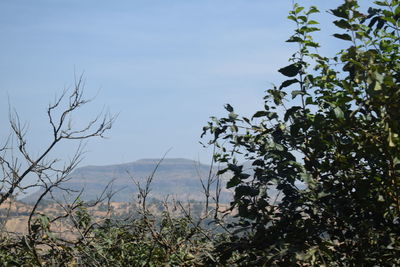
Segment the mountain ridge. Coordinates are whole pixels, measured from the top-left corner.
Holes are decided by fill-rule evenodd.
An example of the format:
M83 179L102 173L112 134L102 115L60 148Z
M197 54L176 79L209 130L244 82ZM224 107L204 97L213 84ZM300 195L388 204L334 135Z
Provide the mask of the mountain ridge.
M60 201L67 199L73 199L77 196L77 192L84 190L80 198L85 201L89 201L97 199L112 180L112 191L119 191L113 196L113 201L124 201L129 202L136 198L138 191L134 181L139 182L142 186L148 177L154 172L153 180L149 197L158 199L162 199L169 195L174 197L178 200L194 200L199 201L204 199L200 179L204 180L208 177L211 166L193 160L182 158L166 158L162 159L152 158L146 158L130 162L118 164L102 165L90 165L77 168L68 176L69 180L63 183L63 188L67 188L76 191L74 194L67 194L59 189L53 189L52 194ZM226 176L222 176L222 187L221 200L225 202L229 201L231 197L231 193L225 188ZM23 202L32 203L42 191L38 191L22 199ZM211 172L215 174L217 170L214 167ZM215 183L211 188L215 191ZM154 171L159 162L159 167Z

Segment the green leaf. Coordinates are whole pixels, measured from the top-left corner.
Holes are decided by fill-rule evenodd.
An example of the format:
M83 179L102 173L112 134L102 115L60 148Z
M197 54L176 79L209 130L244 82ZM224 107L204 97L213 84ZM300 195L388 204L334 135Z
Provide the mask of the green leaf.
M301 107L299 106L294 106L287 110L284 116L284 121L287 121L290 117L294 117L293 116L297 111L301 109Z
M297 18L295 16L291 15L290 14L287 18L295 22L297 21Z
M394 133L390 130L389 133L388 137L389 147L396 147L396 141L398 138L398 134Z
M335 37L343 40L351 41L352 39L350 35L346 34L336 34L338 33L332 35Z
M316 6L311 6L310 8L306 13L306 15L309 15L315 13L319 13L320 12Z
M380 82L376 81L374 81L373 84L373 89L374 91L378 91L382 90L382 87Z
M233 120L237 119L238 115L232 112L229 113L229 117L232 121Z
M298 7L293 11L297 14L300 13L303 9L304 11L304 7L298 6L300 7Z
M311 97L307 97L305 103L308 105L312 105L316 103L314 102L312 97L310 96Z
M344 114L341 108L339 107L335 107L334 110L335 115L338 119L342 119L344 118Z
M375 1L374 4L381 6L388 6L388 4L384 1Z
M231 178L227 183L226 188L228 188L228 189L236 186L241 183L241 179L240 181L239 177L235 176Z
M226 173L228 170L228 168L223 168L225 169L218 170L217 175L220 175Z
M320 47L319 43L314 42L310 41L306 41L304 42L305 46L317 48Z
M278 70L280 73L288 77L293 77L300 73L301 68L301 65L297 63L294 63Z
M314 20L311 20L306 23L309 25L316 25L320 23Z
M297 83L300 81L297 79L289 79L291 80L287 80L283 82L279 88L280 89L285 88L295 83Z
M338 27L344 29L351 29L351 26L346 20L342 19L340 20L334 21L333 23Z
M241 180L244 180L250 177L252 175L244 173L243 174L242 172L239 176Z
M252 166L264 166L265 164L263 160L259 159L255 160L252 164Z
M395 16L399 16L400 14L400 5L396 7L395 12L394 11Z
M307 17L305 16L298 16L298 19L300 19L304 22L308 21L307 20Z
M235 196L240 198L240 197L244 196L248 196L253 197L258 195L260 191L252 187L243 185L239 185L235 190Z
M267 116L269 112L265 111L258 111L251 117L254 118L263 117Z
M334 9L329 10L333 13L332 14L338 17L339 17L343 18L348 19L348 15L343 8L339 7L340 8Z
M326 197L330 195L330 193L326 192L319 192L317 196L318 199Z
M306 26L302 27L299 31L303 33L304 31L304 33L308 33L318 31L320 31L320 28L314 27L309 27Z
M384 75L383 75L377 71L375 71L374 74L375 78L379 83L383 83L384 79Z
M296 42L300 43L304 41L304 40L297 36L292 36L287 40L285 41L288 42Z
M293 100L296 96L301 95L305 95L305 92L300 90L295 90L291 92L292 96L292 98Z
M229 104L227 104L226 103L225 108L228 112L233 112L234 111L233 107Z

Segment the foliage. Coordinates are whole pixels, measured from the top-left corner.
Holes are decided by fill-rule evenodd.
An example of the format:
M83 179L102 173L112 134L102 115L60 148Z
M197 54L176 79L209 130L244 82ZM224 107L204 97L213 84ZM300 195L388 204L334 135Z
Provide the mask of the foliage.
M199 266L205 258L215 263L211 255L213 248L212 238L217 234L216 228L207 225L215 211L215 207L204 207L204 203L189 203L185 204L170 201L148 204L148 198L154 173L149 176L144 187L138 184L138 203L127 203L123 205L125 211L129 204L129 212L124 215L113 216L113 207L111 202L100 202L86 203L78 199L71 203L64 204L52 202L47 208L37 209L29 226L31 230L26 234L9 235L6 231L1 234L0 251L0 261L3 266L41 266L49 264L55 266ZM96 204L101 214L95 216L94 212ZM19 204L23 208L35 206ZM13 215L20 215L13 209Z
M81 159L82 151L80 146L70 162L60 167L59 159L49 159L49 154L60 142L68 140L83 140L94 137L103 137L104 133L110 129L115 118L108 115L98 116L81 129L75 129L71 121L72 115L82 106L89 102L83 98L83 81L81 76L71 91L67 90L48 107L47 113L52 132L52 139L49 144L39 156L29 153L25 131L16 112L10 115L11 137L0 149L0 166L3 175L0 180L1 227L0 238L0 266L7 266L193 266L199 266L204 257L215 263L211 255L213 244L211 240L216 232L213 227L207 227L206 223L210 221L211 216L218 218L218 202L211 207L211 199L219 199L220 187L216 187L215 197L212 191L211 183L219 183L218 177L211 176L211 170L208 177L202 184L206 197L206 204L192 203L185 205L179 202L161 202L150 207L148 200L154 175L162 160L158 163L144 185L136 181L138 192L138 203L124 205L133 205L129 209L133 214L113 216L113 207L110 202L114 193L110 191L111 185L107 185L97 200L85 202L80 199L81 193L64 187L65 183L70 179L69 175ZM35 187L41 188L32 205L24 205L16 200L15 196L19 193ZM27 217L26 234L8 232L6 225L10 219L21 219ZM55 195L61 192L69 193L77 197L71 201L62 201ZM95 216L89 211L98 205L103 217ZM153 207L164 206L164 211L161 216ZM172 204L174 210L179 210L179 217L169 209ZM31 183L26 183L27 177L38 179ZM23 207L24 214L19 212L19 207ZM192 209L198 216L193 216Z
M163 213L161 223L152 216L147 216L121 221L107 219L104 223L81 230L86 232L82 237L77 239L64 240L55 234L43 235L35 240L37 245L41 244L40 248L33 250L26 237L14 240L2 239L0 250L0 261L3 266L23 266L27 264L31 266L42 266L46 264L58 264L58 266L162 266L199 266L203 258L209 258L207 254L212 252L212 244L198 227L192 224L191 220L185 217L171 218L168 213ZM85 210L80 210L84 222L78 221L80 227L84 225L88 214L83 214ZM40 232L44 233L46 229L40 228Z
M237 209L240 221L230 226L242 234L232 235L228 241L219 244L215 254L223 262L233 262L240 265L287 266L400 266L400 112L400 65L399 56L400 34L400 8L398 0L374 1L374 6L369 8L367 15L361 12L357 1L347 1L330 12L337 19L333 22L341 31L332 35L342 40L347 47L331 58L319 54L316 50L320 45L313 39L312 34L319 30L317 21L310 19L311 15L320 11L315 7L306 9L296 4L287 18L297 25L295 32L287 41L299 45L299 50L290 59L290 64L278 70L289 79L266 91L264 109L256 112L251 118L240 117L229 104L225 107L229 114L226 118L213 119L203 131L212 135L210 143L220 148L214 159L228 167L220 172L230 171L234 174L227 186L236 190L231 209ZM246 170L238 161L237 156L250 162L253 170ZM271 194L271 187L279 191L278 197Z
M0 204L12 200L16 193L37 185L44 190L28 215L27 234L15 236L0 232L0 263L4 266L205 266L400 266L400 88L400 65L399 56L400 34L400 6L397 0L376 1L366 14L362 13L356 1L347 1L329 13L336 17L334 23L341 31L332 35L349 45L330 59L314 51L320 46L311 35L318 31L318 22L310 18L319 10L315 7L306 9L296 4L287 18L296 24L296 31L286 42L298 44L299 50L290 59L290 65L277 70L289 79L266 91L264 110L256 111L251 118L240 117L228 103L225 108L230 113L224 118L213 118L203 131L212 135L210 143L220 149L214 156L215 161L226 167L219 174L229 171L233 175L226 186L235 190L230 209L238 220L221 216L219 203L220 179L210 176L202 184L206 199L205 213L194 220L190 210L175 202L173 209L181 209L183 216L173 216L167 201L163 203L166 208L161 217L152 213L147 205L152 180L159 163L144 185L137 182L139 209L136 216L122 219L110 217L111 205L103 206L102 211L108 213L101 222L89 214L89 208L110 196L86 204L77 198L73 203L60 204L63 214L41 214L40 208L46 195L51 194L53 188L62 188L62 184L79 161L79 152L65 168L56 168L56 160L48 160L48 154L61 140L90 138L100 136L111 127L114 118L95 119L82 129L74 130L68 122L69 114L88 102L83 99L79 81L68 99L66 108L59 110L65 93L47 110L55 138L39 157L35 158L27 152L24 131L17 116L11 118L11 126L21 158L6 154L14 148L8 143L0 149L0 164L2 172ZM52 226L61 221L69 225L73 238L63 238ZM38 183L24 187L21 182L30 175L37 175ZM244 159L252 164L249 170L238 162ZM212 183L217 183L215 197L210 190Z

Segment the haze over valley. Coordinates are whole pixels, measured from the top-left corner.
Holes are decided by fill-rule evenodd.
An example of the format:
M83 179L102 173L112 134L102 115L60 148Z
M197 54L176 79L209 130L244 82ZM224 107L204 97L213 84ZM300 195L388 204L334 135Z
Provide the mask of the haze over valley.
M81 193L80 200L89 201L95 200L102 196L106 197L107 193L114 193L112 197L112 201L121 202L129 202L136 201L138 192L137 185L137 181L143 188L146 184L146 180L154 171L154 176L150 187L151 191L148 197L162 200L167 197L182 201L205 201L204 191L202 187L201 178L205 184L211 170L211 174L215 182L211 185L212 195L215 195L216 182L215 179L216 168L191 160L179 158L166 158L162 160L158 159L143 159L128 163L112 165L98 166L86 166L78 168L72 172L65 183L63 183L62 188L74 190L68 193L59 188L52 191L52 195L59 201L71 201ZM225 188L228 175L220 176L221 182L221 189L220 202L229 202L232 196L229 190ZM40 190L22 199L25 202L30 203L37 199L42 191ZM50 195L46 197L49 199Z

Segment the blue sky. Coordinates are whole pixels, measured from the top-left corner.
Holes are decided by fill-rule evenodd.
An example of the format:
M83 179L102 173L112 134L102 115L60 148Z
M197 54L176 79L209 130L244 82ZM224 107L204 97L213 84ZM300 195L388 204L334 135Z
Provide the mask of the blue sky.
M82 164L101 165L128 162L143 158L159 158L171 147L168 157L180 157L209 162L211 150L204 150L199 143L202 126L206 124L210 116L220 116L224 115L223 104L230 103L239 113L248 115L263 106L262 97L272 82L277 83L283 79L276 70L285 65L296 47L285 42L295 26L285 18L292 5L292 0L133 0L129 1L69 0L1 0L0 5L0 122L3 126L0 130L0 137L7 136L8 100L28 126L28 147L33 154L38 154L49 140L49 129L45 112L49 102L65 88L72 86L75 74L84 73L86 84L85 90L88 97L96 96L95 100L74 118L77 124L86 122L104 107L120 115L106 139L92 139L86 146L86 157ZM322 12L317 18L327 31L317 35L317 40L324 42L321 52L335 51L338 44L331 35L329 22L333 19L324 11L340 4L339 0L329 1L303 0L298 2L306 6L317 5ZM74 144L61 145L52 156L64 158L73 153Z

